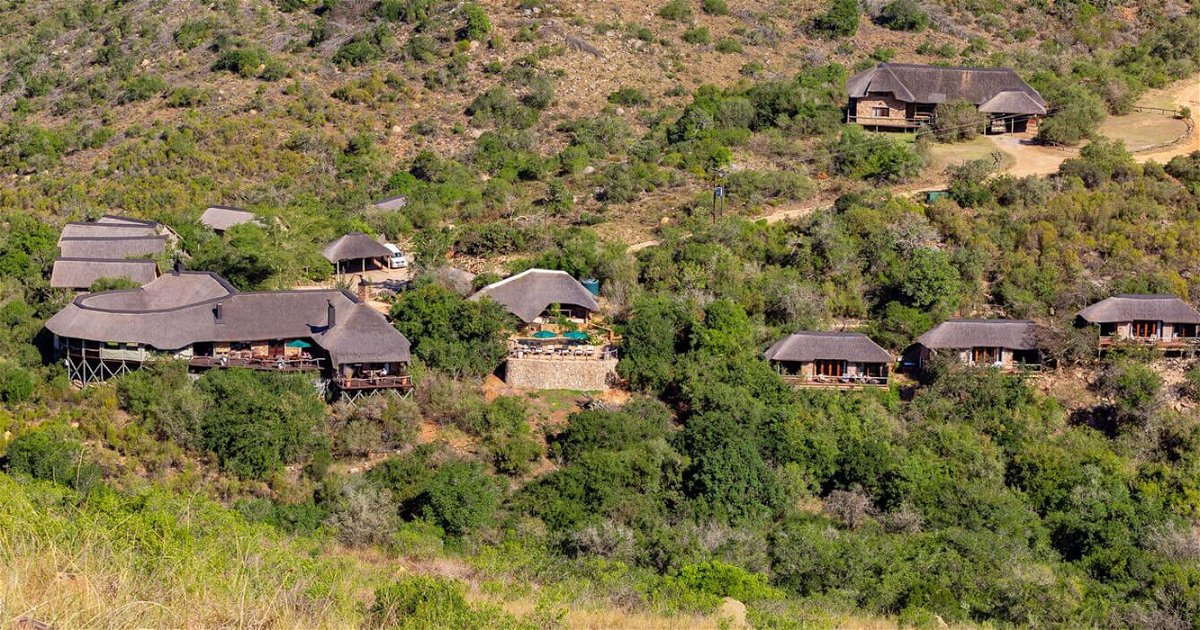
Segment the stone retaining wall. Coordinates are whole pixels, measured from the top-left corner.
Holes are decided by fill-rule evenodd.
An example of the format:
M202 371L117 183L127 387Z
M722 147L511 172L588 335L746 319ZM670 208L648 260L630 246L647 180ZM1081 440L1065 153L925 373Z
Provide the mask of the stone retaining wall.
M617 359L595 360L570 360L535 358L511 358L507 360L505 371L505 382L512 387L528 389L563 389L585 391L601 391L609 389L611 384L616 378Z

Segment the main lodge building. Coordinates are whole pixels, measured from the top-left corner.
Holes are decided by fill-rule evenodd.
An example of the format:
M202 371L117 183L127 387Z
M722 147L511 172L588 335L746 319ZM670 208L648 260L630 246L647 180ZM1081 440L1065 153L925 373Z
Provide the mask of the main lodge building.
M242 293L212 272L176 271L163 275L139 288L81 295L47 322L46 327L54 335L56 355L64 362L71 380L83 386L134 370L144 363L162 359L186 360L192 369L239 367L263 370L312 373L316 380L344 394L412 387L407 368L410 361L410 342L380 314L346 291L326 289Z

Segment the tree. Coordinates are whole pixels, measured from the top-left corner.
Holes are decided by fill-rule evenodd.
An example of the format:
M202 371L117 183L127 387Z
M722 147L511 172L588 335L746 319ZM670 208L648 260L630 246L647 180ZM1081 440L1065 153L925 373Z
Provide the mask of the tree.
M995 171L996 161L989 158L972 160L947 167L946 172L950 181L950 196L963 207L974 207L981 206L991 200L992 196L991 188L984 184L986 179Z
M964 101L953 101L939 104L935 107L935 117L931 127L935 138L940 142L948 142L969 141L978 136L984 129L987 119L986 115L979 111L975 104Z
M925 29L929 23L929 16L915 0L893 0L882 7L877 18L878 23L892 30L917 32Z
M814 28L832 38L838 38L851 36L857 33L859 18L858 0L831 0L826 12L814 20Z
M897 287L898 292L909 306L921 309L927 309L935 306L954 303L959 285L959 273L951 263L949 256L940 250L928 249L917 249L911 253Z
M661 392L675 379L678 356L690 347L691 329L694 323L694 316L686 305L678 301L663 297L643 297L635 302L625 332L624 352L618 365L618 372L629 381L631 387L638 390Z
M391 310L396 328L411 341L413 353L431 367L462 376L481 377L496 369L507 353L505 330L512 326L513 318L503 307L491 300L468 301L449 289L433 282L428 282L402 294Z
M682 436L685 451L691 459L691 466L686 470L684 479L687 493L697 504L697 509L701 514L723 520L757 516L778 507L782 494L775 477L767 467L745 427L731 416L721 413L706 413L689 419Z
M502 491L495 479L486 474L482 465L477 462L456 461L445 464L438 468L429 481L424 494L418 499L423 516L444 529L448 533L456 536L466 534L490 523L495 510L499 507L502 496Z
M1097 96L1081 88L1073 87L1067 89L1054 100L1058 107L1054 114L1042 121L1039 126L1038 139L1045 142L1072 146L1078 144L1083 140L1092 137L1105 116L1104 105Z
M207 396L209 403L201 424L204 446L216 454L222 467L242 477L263 478L307 455L317 439L317 429L324 416L324 407L308 377L297 374L281 374L238 369L207 371L199 381L199 388Z
M86 491L99 481L100 471L95 465L85 459L77 430L59 423L47 423L38 426L19 436L9 444L3 458L4 470L12 475L27 475L33 478L48 480L68 485L80 491Z
M843 128L840 138L832 149L834 153L833 162L838 173L847 177L882 182L897 182L909 180L918 175L924 161L910 142L881 137L868 138L865 131L857 125L848 125Z

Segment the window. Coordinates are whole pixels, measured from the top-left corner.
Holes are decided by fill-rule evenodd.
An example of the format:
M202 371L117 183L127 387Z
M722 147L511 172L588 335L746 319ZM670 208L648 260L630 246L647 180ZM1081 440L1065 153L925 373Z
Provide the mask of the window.
M836 360L818 360L814 362L817 376L839 377L843 375L845 370L845 365L844 361Z
M885 118L889 117L890 113L890 109L885 106L883 107L871 107L871 113L872 117L879 118Z
M1132 324L1132 336L1136 338L1151 338L1157 334L1158 326L1157 327L1158 322L1150 321L1134 321Z
M999 349L991 347L974 347L971 353L972 364L977 365L991 365L999 362Z

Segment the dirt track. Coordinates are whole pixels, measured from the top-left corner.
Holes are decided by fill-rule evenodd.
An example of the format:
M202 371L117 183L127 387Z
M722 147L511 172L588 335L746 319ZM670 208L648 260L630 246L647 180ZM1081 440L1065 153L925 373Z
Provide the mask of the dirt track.
M1162 149L1140 152L1133 155L1139 163L1153 159L1161 163L1173 157L1200 150L1200 120L1200 77L1193 77L1172 84L1159 90L1152 90L1139 99L1139 103L1151 106L1174 108L1186 106L1191 109L1194 126L1191 135L1180 143ZM1013 176L1046 175L1056 172L1063 161L1078 154L1078 149L1059 149L1033 144L1030 138L1019 136L988 136L997 149L1011 157L1011 164L1004 172ZM830 205L833 200L827 197L806 202L800 206L779 208L769 214L754 218L771 224L805 216L818 209ZM893 194L904 195L944 189L949 184L943 180L892 188ZM629 252L636 252L658 244L659 240L647 240L630 245Z

